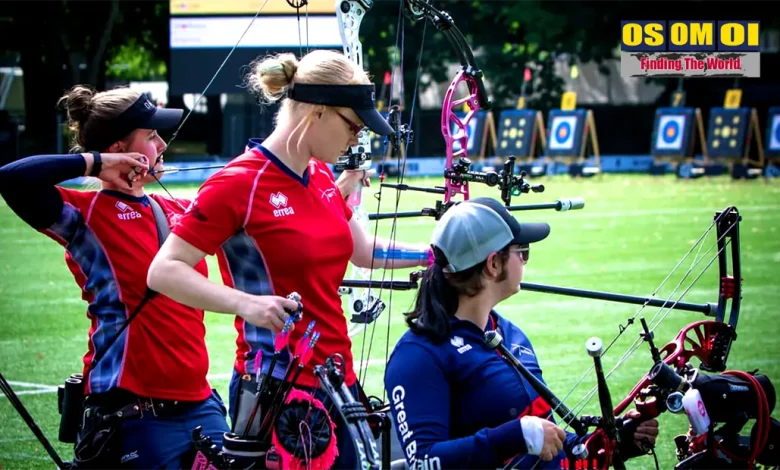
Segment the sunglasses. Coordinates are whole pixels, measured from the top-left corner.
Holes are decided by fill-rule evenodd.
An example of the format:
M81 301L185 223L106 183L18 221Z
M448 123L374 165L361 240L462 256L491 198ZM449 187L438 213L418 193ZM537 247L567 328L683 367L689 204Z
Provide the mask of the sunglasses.
M530 246L526 244L527 245L521 245L518 247L513 247L509 248L509 251L512 252L519 253L524 262L528 262L530 255Z
M346 123L348 124L349 128L353 135L353 137L358 135L366 126L359 125L343 115L339 111L335 111L338 116Z

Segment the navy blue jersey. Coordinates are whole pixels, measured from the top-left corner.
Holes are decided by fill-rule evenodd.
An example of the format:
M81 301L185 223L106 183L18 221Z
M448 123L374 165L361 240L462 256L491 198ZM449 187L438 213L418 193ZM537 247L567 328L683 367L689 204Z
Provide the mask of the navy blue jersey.
M560 468L561 462L574 445L583 441L568 431L563 451L550 462L541 461L537 456L527 454L520 418L527 415L536 416L554 421L550 407L515 369L484 343L484 331L472 322L453 318L449 340L437 344L425 336L407 330L397 344L388 362L385 379L396 431L408 465L412 468L500 468L510 462L520 468ZM493 311L487 328L498 328L508 349L533 373L542 380L542 374L530 341L520 329Z

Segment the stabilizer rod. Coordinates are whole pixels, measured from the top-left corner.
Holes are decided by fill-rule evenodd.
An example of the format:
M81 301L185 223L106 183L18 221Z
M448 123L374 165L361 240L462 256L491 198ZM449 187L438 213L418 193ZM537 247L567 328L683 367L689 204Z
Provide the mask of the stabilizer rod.
M717 305L713 304L699 304L684 302L676 302L671 299L661 299L587 290L521 282L520 287L524 290L537 292L557 294L576 297L609 301L622 303L660 307L672 308L678 310L697 312L702 313L708 316L714 316L717 310Z

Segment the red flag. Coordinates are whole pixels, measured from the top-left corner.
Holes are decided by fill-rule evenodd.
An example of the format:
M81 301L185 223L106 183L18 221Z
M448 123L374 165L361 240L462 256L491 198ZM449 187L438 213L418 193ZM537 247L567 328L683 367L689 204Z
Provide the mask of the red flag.
M385 85L389 85L391 82L391 76L389 72L385 72L384 79L384 83Z
M524 75L524 81L529 82L530 82L532 78L530 69L529 68L525 68Z

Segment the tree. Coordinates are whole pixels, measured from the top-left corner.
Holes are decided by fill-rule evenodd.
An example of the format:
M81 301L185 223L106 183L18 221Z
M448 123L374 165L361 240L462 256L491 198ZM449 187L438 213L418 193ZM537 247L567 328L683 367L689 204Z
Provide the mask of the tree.
M503 106L515 101L522 91L524 70L528 65L533 69L535 78L531 92L537 92L528 104L545 110L560 103L563 81L555 72L556 60L601 61L611 57L619 43L618 24L627 7L617 3L589 2L543 2L539 0L517 1L478 1L442 0L435 3L436 8L448 12L477 56L477 63L484 73L496 105ZM437 82L450 80L452 76L447 76L447 65L458 59L445 36L428 23L411 25L405 18L401 24L394 20L380 25L381 19L397 17L398 2L378 2L373 12L364 19L375 22L364 28L364 44L382 44L368 48L370 71L375 75L380 71L375 69L393 61L396 37L404 37L404 76L406 84L413 84L417 77L417 65L420 58L420 46L425 33L425 43L420 64L424 75ZM407 96L412 92L412 87L407 85Z
M496 106L511 105L522 92L524 68L531 67L534 78L528 106L545 111L559 105L564 81L555 72L557 61L602 63L606 60L619 58L620 20L657 20L679 10L680 2L634 2L511 0L438 0L433 2L437 9L448 12L477 55L477 62L484 73ZM429 24L412 24L405 18L399 21L399 1L378 1L363 21L361 36L370 72L376 77L382 77L391 63L401 64L399 49L403 43L403 57L405 92L404 101L409 104L418 73L417 64L421 65L422 76L430 76L430 81L445 82L453 78L446 73L446 65L457 60L452 48L443 35ZM740 20L764 18L765 3L740 1L740 8L716 12L717 20ZM696 0L685 0L689 8L674 14L674 19L712 19L708 11L712 4ZM761 29L779 26L780 20L774 18L761 21ZM669 87L677 86L675 79L659 79ZM424 33L425 35L421 62L420 54Z
M52 153L56 150L57 118L56 104L61 95L75 84L89 84L99 89L104 87L106 76L107 52L131 40L142 41L167 35L167 30L159 24L167 21L167 2L79 1L60 0L46 3L43 9L38 2L18 1L5 3L3 14L13 19L3 31L9 49L20 52L20 65L24 73L25 91L25 130L22 143L23 154L40 153ZM47 85L38 87L33 86L33 81L42 81ZM97 23L90 18L100 18ZM167 44L167 38L161 42Z
M167 64L170 56L169 39L168 34L169 4L160 2L123 2L123 13L116 27L123 32L112 44L106 56L107 77L117 80L128 81L157 80L166 80L168 71Z

